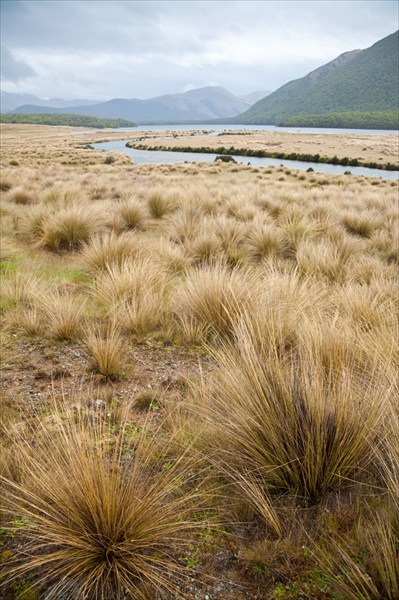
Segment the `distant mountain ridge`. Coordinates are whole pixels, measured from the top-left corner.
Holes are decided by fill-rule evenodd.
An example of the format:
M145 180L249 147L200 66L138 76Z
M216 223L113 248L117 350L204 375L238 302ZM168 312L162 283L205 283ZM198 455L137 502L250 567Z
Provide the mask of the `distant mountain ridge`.
M59 98L43 99L30 94L16 93L9 93L1 90L0 105L0 113L7 113L13 111L20 106L30 104L28 105L58 107L60 108L65 107L70 107L95 104L95 100L80 99L72 100L67 100Z
M132 120L136 122L155 121L174 121L214 119L231 117L249 108L253 102L235 96L223 87L215 86L209 86L182 93L165 95L146 100L118 98L88 106L86 105L62 108L27 104L19 106L12 112L19 113L47 113L51 114L64 113L70 113L86 115L102 118L122 118Z
M334 113L393 111L398 109L399 73L398 69L399 55L399 32L397 31L364 50L356 50L343 53L337 58L313 71L304 77L287 83L265 98L257 102L248 110L229 121L234 123L253 124L271 124L277 125L288 118L301 115L323 115Z

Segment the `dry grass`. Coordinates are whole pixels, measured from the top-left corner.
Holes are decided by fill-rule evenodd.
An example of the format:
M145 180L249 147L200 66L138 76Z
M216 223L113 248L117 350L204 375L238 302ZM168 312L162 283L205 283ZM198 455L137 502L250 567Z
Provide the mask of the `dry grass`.
M197 339L207 339L217 336L225 336L231 333L233 325L238 318L240 313L250 301L249 280L246 276L237 270L232 270L220 263L190 271L177 289L173 302L173 310L178 327L184 338L190 341Z
M6 566L8 583L18 576L33 576L35 589L44 589L47 598L124 598L127 592L133 598L146 600L149 594L165 591L178 594L178 585L183 569L172 555L171 548L179 555L190 532L200 525L190 518L191 506L198 501L199 493L179 493L188 478L190 461L184 454L166 471L152 464L148 444L143 435L132 437L127 424L117 436L111 436L100 420L88 421L82 415L76 421L57 413L53 426L44 420L38 423L34 435L37 443L32 449L29 437L22 437L17 443L21 475L20 482L2 478L7 491L7 508L26 525L17 528L16 535L22 537L23 544Z
M99 324L91 326L86 332L83 339L88 355L88 370L98 376L105 379L112 380L125 375L127 369L132 367L128 362L127 353L127 343L119 328L114 321L110 321L105 325Z
M382 598L389 600L395 600L399 595L399 564L398 560L399 538L399 526L398 515L382 509L378 515L370 516L360 524L361 529L354 544L341 540L329 549L329 554L319 551L318 560L319 564L327 573L333 589L339 594L350 600L357 600L361 598L367 600L378 600Z
M38 242L41 246L50 250L57 251L65 250L69 251L81 248L83 244L87 243L90 239L99 229L99 219L91 210L82 205L75 205L60 209L49 213L47 218L41 222L41 226L36 224L32 225L35 232L40 231Z
M37 201L33 195L28 191L27 191L22 188L16 188L8 195L8 200L18 205L31 205L36 203ZM4 182L3 185L4 188Z
M174 210L175 206L173 196L169 194L162 188L155 188L148 193L147 200L148 207L151 217L155 219L160 219L169 213Z
M120 265L112 264L102 273L97 276L94 283L93 294L95 299L120 325L124 329L137 334L148 334L161 324L168 310L168 291L170 280L166 272L157 262L146 259L137 258L135 261L127 260Z
M339 370L337 364L325 365L321 354L301 346L297 352L287 352L282 356L279 348L269 344L259 350L259 335L253 343L251 332L246 326L239 326L235 346L226 347L220 357L221 369L213 387L207 385L195 409L201 413L206 408L203 418L210 424L210 437L217 446L217 452L231 473L244 471L249 478L268 491L289 493L312 502L318 501L329 492L360 476L371 468L370 444L378 434L380 424L392 395L390 381L375 368L374 372L359 368L349 353Z
M140 230L144 228L148 215L146 211L144 206L138 200L134 198L129 198L121 203L119 206L119 214L121 218L122 224L122 228L127 230L136 229Z
M398 245L397 183L314 173L300 176L292 169L254 169L245 165L135 165L119 154L111 168L103 169L104 153L84 149L63 128L23 128L25 144L20 148L21 128L7 128L1 187L1 334L9 357L4 366L8 388L0 390L7 434L1 436L2 464L11 470L5 493L12 514L33 522L6 539L6 552L16 552L13 574L42 580L43 597L119 598L127 589L133 597L192 597L205 573L213 572L217 580L232 577L251 599L288 598L397 598L399 585L394 553L398 551L399 461L397 391L398 339ZM69 375L64 384L72 389L79 378L95 387L96 399L105 399L104 411L92 408L97 416L121 412L129 419L122 435L120 418L110 418L100 437L94 426L61 418L55 428L45 400L49 384L34 375L44 359L49 375L61 352ZM180 532L187 523L185 505L194 499L183 481L195 455L194 474L205 465L213 475L206 502L219 516L230 537L212 533L198 544L187 530L186 539L201 556L190 585L172 589L178 569L170 556L180 557ZM20 436L37 410L44 416L34 443ZM208 595L235 600L238 587L212 588ZM163 442L168 443L164 462L157 461ZM132 549L135 530L144 542ZM66 413L74 410L71 400L64 397ZM17 201L20 190L34 199ZM198 361L211 367L199 374ZM251 143L251 136L240 136L241 143ZM166 413L168 422L156 428ZM6 593L18 595L11 585Z
M91 273L98 271L105 270L112 265L120 265L128 258L133 258L141 252L143 247L143 240L135 234L129 232L118 235L113 232L96 236L87 244L82 248L81 257L83 266Z
M48 336L58 340L74 340L80 336L82 328L82 324L86 306L86 302L83 298L78 298L71 293L56 291L43 296L40 303L44 314L44 320L46 324L46 331Z

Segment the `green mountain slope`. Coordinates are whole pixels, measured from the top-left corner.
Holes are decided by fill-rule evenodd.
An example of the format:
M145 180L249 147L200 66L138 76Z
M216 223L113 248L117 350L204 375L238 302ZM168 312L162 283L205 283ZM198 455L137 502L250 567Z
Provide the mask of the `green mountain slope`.
M398 69L399 55L399 31L379 41L366 50L357 50L345 53L333 61L321 67L302 78L288 83L254 105L233 120L238 123L265 124L278 124L289 117L300 115L316 115L351 112L374 112L398 109L399 74Z

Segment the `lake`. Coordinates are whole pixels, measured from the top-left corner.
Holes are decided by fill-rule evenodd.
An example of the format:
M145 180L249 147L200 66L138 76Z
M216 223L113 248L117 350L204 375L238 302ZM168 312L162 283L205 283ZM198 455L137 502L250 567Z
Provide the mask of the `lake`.
M114 152L121 152L131 157L134 162L138 164L149 163L157 164L189 162L213 162L217 154L161 151L139 150L126 147L126 143L130 140L120 140L110 142L92 143L91 146L95 149ZM310 167L317 172L343 174L348 170L354 175L364 175L370 177L379 177L385 179L394 180L398 179L398 171L388 171L363 167L355 167L298 161L281 159L234 156L237 163L246 164L250 163L253 167L282 166L306 171Z
M238 130L259 131L274 131L292 133L337 134L382 135L388 134L391 135L398 135L399 131L395 130L356 129L313 128L301 128L279 127L271 125L215 124L176 124L174 125L140 125L136 127L113 129L107 131L163 131L188 131L192 130L201 131L203 130L216 132L215 134L230 130L234 131Z

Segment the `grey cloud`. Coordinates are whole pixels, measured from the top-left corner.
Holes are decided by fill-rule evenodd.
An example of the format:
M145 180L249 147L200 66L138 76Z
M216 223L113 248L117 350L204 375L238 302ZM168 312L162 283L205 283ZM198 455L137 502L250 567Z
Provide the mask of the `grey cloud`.
M94 97L101 99L118 96L143 98L181 90L188 82L198 85L205 81L217 81L237 93L246 93L254 89L275 89L289 80L303 75L347 50L366 47L393 31L397 22L397 0L315 1L178 1L158 2L105 0L65 1L24 0L16 1L3 0L1 4L2 20L2 41L16 56L24 58L39 75L30 81L31 93L49 96L59 95Z
M6 47L2 45L1 48L1 79L3 80L17 82L33 76L35 75L35 71L24 61L15 59L10 51Z

